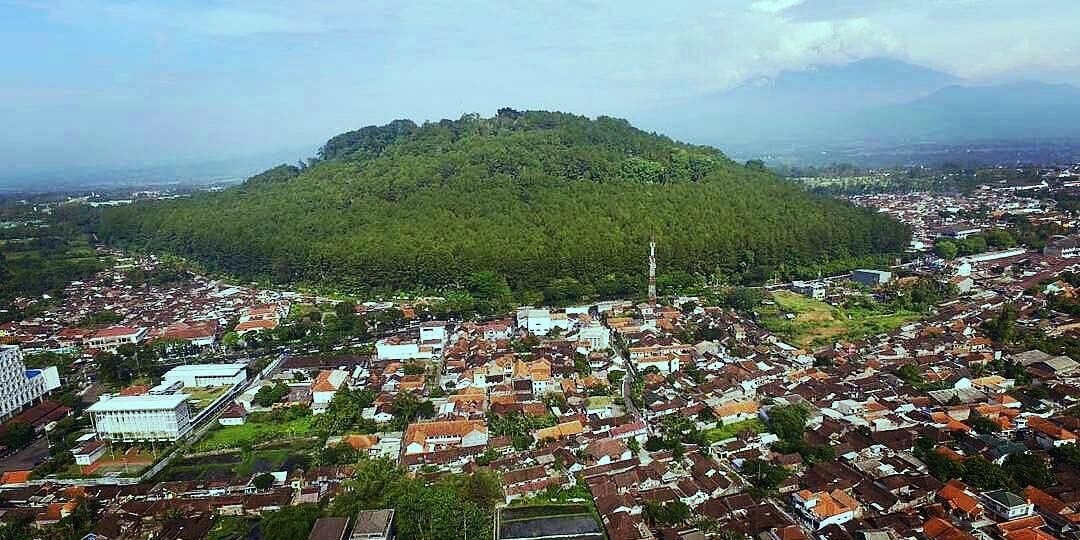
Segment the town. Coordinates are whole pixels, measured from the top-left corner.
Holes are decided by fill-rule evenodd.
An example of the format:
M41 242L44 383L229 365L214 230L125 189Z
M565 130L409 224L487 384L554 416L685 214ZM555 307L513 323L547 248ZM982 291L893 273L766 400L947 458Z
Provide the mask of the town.
M529 305L483 314L456 311L450 299L433 295L363 298L276 289L205 274L177 260L95 246L103 268L65 286L59 298L18 298L18 314L1 326L0 520L10 528L63 528L95 540L365 539L464 537L515 539L1040 540L1080 538L1080 239L1071 198L1080 186L1080 168L1045 169L1030 182L992 181L965 195L923 191L848 195L850 202L886 213L912 229L912 242L902 260L840 274L755 287L712 285L658 291L656 269L663 245L640 249L648 286L639 297Z

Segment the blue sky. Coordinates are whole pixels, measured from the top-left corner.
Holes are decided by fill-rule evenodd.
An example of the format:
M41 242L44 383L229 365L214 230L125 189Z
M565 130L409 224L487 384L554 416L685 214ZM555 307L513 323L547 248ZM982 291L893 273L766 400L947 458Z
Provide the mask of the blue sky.
M153 2L0 0L0 154L11 171L166 163L216 159L316 146L338 132L396 118L435 119L471 112L490 114L501 105L626 116L786 70L884 55L935 68L975 82L1026 79L1080 83L1080 3L1073 0L877 0L613 1L386 2L344 1L185 1Z

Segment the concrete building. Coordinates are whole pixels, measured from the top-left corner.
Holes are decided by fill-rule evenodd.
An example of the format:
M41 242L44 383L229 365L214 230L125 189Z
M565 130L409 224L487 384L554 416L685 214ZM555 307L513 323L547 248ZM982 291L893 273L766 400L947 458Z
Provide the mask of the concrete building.
M229 364L195 364L178 366L170 370L163 375L162 385L168 387L179 382L185 387L206 387L229 386L243 383L247 379L246 364L242 363L231 363Z
M17 346L0 346L0 421L6 420L16 415L26 407L40 401L47 394L61 385L57 368L53 366L45 369L26 369L21 349Z
M192 427L187 394L106 397L104 394L100 400L88 408L95 431L101 439L129 442L148 441L175 441L188 433Z
M1063 237L1055 240L1044 247L1043 254L1047 256L1062 258L1074 258L1080 256L1080 236L1075 236L1071 237Z
M148 332L147 328L120 326L113 326L97 331L87 342L87 346L92 349L105 350L111 352L115 352L121 345L128 344L138 344L147 336Z
M419 340L423 343L436 342L444 345L448 337L447 332L447 323L444 321L428 321L421 323L419 333Z
M599 322L595 322L586 326L582 327L578 335L578 342L584 343L588 343L588 351L603 351L610 348L610 331Z
M376 354L380 360L426 360L434 357L434 350L429 346L422 345L419 341L411 339L404 339L394 335L393 337L382 339L376 342Z
M882 285L888 283L893 278L892 273L888 271L865 269L859 269L852 271L851 280L871 287Z
M827 290L825 283L818 281L811 282L801 281L793 281L791 288L793 292L815 299L824 300L826 296Z

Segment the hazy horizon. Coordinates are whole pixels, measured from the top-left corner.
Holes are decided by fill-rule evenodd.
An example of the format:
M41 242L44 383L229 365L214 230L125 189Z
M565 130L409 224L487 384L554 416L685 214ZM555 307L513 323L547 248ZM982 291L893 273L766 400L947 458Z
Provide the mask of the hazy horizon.
M0 187L18 177L67 170L90 171L223 161L291 153L317 146L336 133L397 119L436 120L474 112L489 115L502 106L624 117L649 130L664 127L649 121L650 115L740 88L753 88L753 82L818 66L841 66L868 59L891 59L939 73L964 84L986 85L1019 80L1080 84L1080 39L1070 26L1080 18L1080 5L1074 2L823 0L779 0L614 4L584 1L536 3L439 2L419 4L324 2L313 4L279 1L251 5L236 1L162 3L0 1L0 34L4 74L0 119L6 127L0 141L7 168L0 176ZM707 140L691 119L676 119L673 137L723 147L740 141ZM765 132L750 122L741 128L749 140Z

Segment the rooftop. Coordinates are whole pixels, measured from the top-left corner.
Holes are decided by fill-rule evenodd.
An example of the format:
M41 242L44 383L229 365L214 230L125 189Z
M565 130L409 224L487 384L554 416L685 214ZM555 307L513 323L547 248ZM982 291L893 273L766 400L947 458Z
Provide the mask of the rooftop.
M114 412L144 410L155 410L174 409L189 398L188 394L158 395L120 396L102 399L87 408L87 412Z

